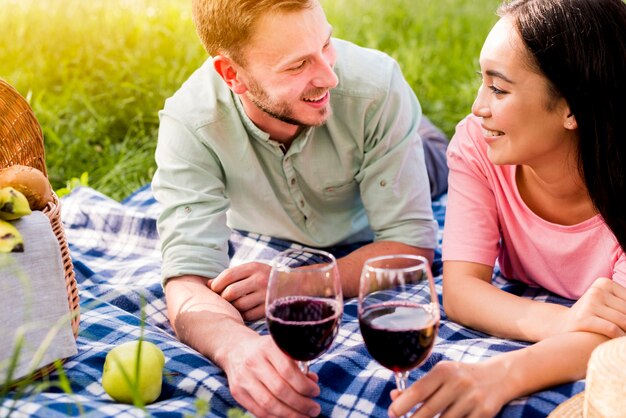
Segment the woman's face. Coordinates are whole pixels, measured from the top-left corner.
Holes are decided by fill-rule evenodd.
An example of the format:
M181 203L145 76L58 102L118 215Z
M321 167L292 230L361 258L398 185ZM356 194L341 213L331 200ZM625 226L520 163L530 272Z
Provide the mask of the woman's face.
M482 123L484 139L488 145L488 158L495 164L527 165L532 166L554 163L555 159L572 158L575 154L576 141L573 133L576 127L574 117L570 115L568 104L563 98L556 99L550 96L548 82L544 75L530 68L528 53L516 29L512 18L504 17L498 21L489 34L483 46L480 56L482 82L472 108L472 113L482 119Z

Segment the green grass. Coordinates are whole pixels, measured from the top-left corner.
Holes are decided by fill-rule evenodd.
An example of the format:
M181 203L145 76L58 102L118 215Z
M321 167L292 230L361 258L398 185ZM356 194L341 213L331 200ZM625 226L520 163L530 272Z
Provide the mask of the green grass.
M16 87L29 101L44 131L49 176L55 190L64 187L69 180L89 172L89 185L116 199L121 199L140 186L150 181L155 169L153 154L157 139L158 121L157 113L163 103L207 56L199 42L191 21L190 0L0 0L0 26L4 30L0 40L0 77ZM322 0L336 36L367 46L383 50L398 60L408 80L420 99L425 113L450 136L457 122L468 113L478 84L476 76L478 54L485 36L496 19L494 12L499 0Z

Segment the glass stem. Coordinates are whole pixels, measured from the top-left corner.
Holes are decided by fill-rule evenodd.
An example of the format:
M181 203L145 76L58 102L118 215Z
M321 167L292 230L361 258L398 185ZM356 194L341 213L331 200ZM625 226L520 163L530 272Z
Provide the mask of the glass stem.
M307 375L309 370L309 362L307 361L297 361L298 366L302 372L303 374Z
M408 371L403 371L405 372L397 372L394 374L397 387L397 388L400 392L404 392L405 391L409 373ZM408 413L406 414L401 416L400 418L408 418L410 414Z
M396 372L395 375L395 379L397 387L397 388L400 392L404 392L406 389L406 385L408 378L408 371L403 371L405 372Z

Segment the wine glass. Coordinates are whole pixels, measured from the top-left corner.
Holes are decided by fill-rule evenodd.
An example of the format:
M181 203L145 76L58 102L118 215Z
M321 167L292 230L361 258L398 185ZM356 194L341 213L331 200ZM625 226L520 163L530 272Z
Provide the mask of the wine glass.
M397 388L401 391L405 390L409 372L423 363L430 354L438 332L440 318L438 299L428 261L424 257L412 255L388 255L369 259L364 263L359 283L358 312L360 330L368 352L378 363L394 372Z
M269 332L277 345L286 355L295 360L303 373L308 373L309 363L329 349L338 331L340 319L343 312L343 299L337 263L333 255L325 251L310 249L288 249L278 254L272 261L266 297L266 319Z

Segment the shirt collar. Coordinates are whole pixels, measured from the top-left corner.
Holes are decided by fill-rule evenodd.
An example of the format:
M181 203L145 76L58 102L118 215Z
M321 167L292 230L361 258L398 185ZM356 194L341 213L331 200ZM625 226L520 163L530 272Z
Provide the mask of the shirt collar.
M230 91L237 110L247 132L254 138L263 142L270 143L271 145L280 146L280 143L271 139L269 134L258 127L248 116L245 111L240 96ZM313 127L308 127L301 132L294 140L289 150L300 151L305 144L313 131Z

